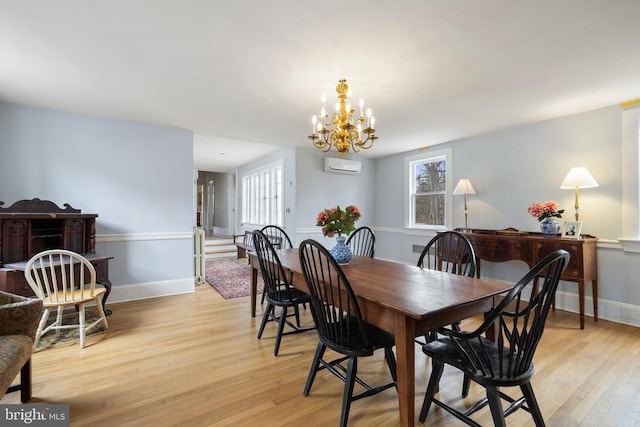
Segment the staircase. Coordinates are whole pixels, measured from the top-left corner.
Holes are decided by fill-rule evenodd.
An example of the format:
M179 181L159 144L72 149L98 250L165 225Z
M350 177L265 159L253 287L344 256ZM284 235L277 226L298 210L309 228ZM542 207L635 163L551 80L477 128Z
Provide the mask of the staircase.
M204 251L205 259L228 257L237 257L237 247L236 247L232 236L212 236L210 237L206 237L204 243Z

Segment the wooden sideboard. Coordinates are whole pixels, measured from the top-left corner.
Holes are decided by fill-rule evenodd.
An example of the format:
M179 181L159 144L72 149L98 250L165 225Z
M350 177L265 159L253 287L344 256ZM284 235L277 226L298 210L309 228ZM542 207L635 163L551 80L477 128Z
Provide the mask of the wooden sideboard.
M44 250L57 248L71 250L78 253L95 253L95 223L97 214L82 214L81 210L73 208L66 203L62 209L50 201L44 201L36 198L31 200L21 200L6 208L1 207L4 203L0 201L0 268L4 264L30 259L34 255Z
M95 239L96 231L95 224L98 214L85 214L66 203L62 209L52 202L35 198L30 200L21 200L6 208L2 207L4 203L0 201L0 290L26 296L35 295L24 278L24 266L27 260L39 252L50 249L67 249L85 255L96 268L97 280L108 288L103 300L104 305L111 288L108 276L108 260L113 258L95 256Z
M500 230L485 230L479 229L468 231L456 229L465 235L472 243L478 263L477 272L478 278L480 274L480 260L495 262L502 262L512 260L520 260L525 262L530 268L547 255L559 249L565 249L570 255L570 260L562 275L560 280L578 283L580 326L584 330L585 296L585 282L591 282L592 286L594 321L598 320L597 238L589 235L583 235L578 239L572 239L556 237L544 237L542 233L524 232L512 229Z

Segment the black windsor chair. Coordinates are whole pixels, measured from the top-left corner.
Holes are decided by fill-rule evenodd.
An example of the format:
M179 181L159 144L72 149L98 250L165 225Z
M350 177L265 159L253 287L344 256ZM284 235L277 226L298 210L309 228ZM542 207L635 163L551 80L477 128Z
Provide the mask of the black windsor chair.
M259 261L267 303L257 337L261 339L266 323L270 321L276 321L278 326L274 351L274 356L278 355L281 340L283 335L308 331L314 328L301 328L298 305L311 301L309 295L291 286L288 275L285 271L275 250L268 237L259 230L253 232L254 245L256 254ZM288 309L292 307L296 322L295 325L287 320L289 316ZM285 325L291 326L292 330L284 331ZM278 316L276 310L277 306L281 308L281 312Z
M394 344L394 336L378 328L363 321L359 306L350 284L342 269L327 250L319 243L313 240L305 240L301 244L299 251L300 263L311 297L311 311L319 338L318 345L303 392L306 397L309 393L317 373L325 368L345 382L340 423L341 427L347 425L351 402L375 394L392 387L397 387L396 361L392 348ZM375 388L368 385L357 376L358 358L372 356L376 349L384 349L386 361L392 377L392 382ZM327 348L341 354L337 359L328 361L323 358ZM354 387L356 382L366 389L362 392L353 396ZM347 368L341 364L347 360Z
M545 323L561 274L569 260L569 253L563 250L558 250L547 256L536 265L511 289L497 306L486 316L485 320L476 330L469 332L440 329L440 334L444 336L423 346L423 352L432 359L432 370L419 420L424 423L432 402L443 408L468 425L479 426L469 416L488 404L495 426L505 426L505 417L521 408L531 413L536 426L545 426L544 421L530 381L534 373L533 357L544 330ZM446 363L465 373L470 379L486 388L486 397L463 413L434 397ZM500 387L512 387L519 386L523 394L521 398L515 399L500 391ZM488 330L493 329L495 324L496 342L483 337ZM511 404L503 412L501 399L507 400ZM538 279L543 279L542 289L536 293ZM525 289L531 289L527 302L523 297Z

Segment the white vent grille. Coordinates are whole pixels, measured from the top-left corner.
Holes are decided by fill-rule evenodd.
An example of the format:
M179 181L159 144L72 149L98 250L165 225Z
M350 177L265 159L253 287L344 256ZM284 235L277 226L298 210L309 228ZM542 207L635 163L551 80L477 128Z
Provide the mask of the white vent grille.
M412 245L412 252L415 253L422 253L425 247L425 245L414 245L416 244Z

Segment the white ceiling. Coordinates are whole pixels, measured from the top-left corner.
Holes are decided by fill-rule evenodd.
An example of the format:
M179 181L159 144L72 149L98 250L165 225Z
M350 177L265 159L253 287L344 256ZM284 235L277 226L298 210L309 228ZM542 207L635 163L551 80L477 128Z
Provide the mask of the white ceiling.
M640 97L640 0L325 0L317 3L298 0L0 0L0 101L183 128L195 132L194 164L198 169L225 172L281 146L306 146L311 128L310 117L320 109L319 96L325 92L332 106L338 79L347 78L356 100L362 97L374 112L379 139L366 156L382 156L532 122L612 105Z

